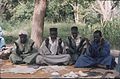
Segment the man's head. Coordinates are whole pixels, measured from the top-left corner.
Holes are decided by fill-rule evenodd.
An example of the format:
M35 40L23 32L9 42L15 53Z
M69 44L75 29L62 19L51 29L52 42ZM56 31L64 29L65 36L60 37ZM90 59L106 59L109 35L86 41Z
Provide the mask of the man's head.
M19 35L20 41L20 42L24 44L25 43L26 43L28 35L29 34L25 31L20 31Z
M71 33L74 38L76 38L78 35L78 27L74 26L72 27L71 28Z
M50 28L50 35L51 39L56 39L57 37L57 33L58 35L57 30L57 28Z
M93 35L95 43L96 42L100 42L100 40L102 36L102 32L100 30L96 30Z

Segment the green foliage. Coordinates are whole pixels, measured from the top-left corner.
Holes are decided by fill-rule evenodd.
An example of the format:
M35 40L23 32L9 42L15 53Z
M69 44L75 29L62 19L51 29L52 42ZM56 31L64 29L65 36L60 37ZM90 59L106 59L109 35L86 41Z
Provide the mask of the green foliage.
M115 20L112 22L110 22L104 26L104 27L99 24L99 23L92 26L92 27L88 25L79 24L77 25L79 29L79 32L81 36L86 37L90 39L92 39L92 35L94 31L98 29L102 31L103 33L104 38L110 42L111 46L111 48L116 49L120 49L120 40L119 42L120 38L120 29L119 31L120 27L120 20ZM70 35L70 28L71 28L73 24L71 23L55 23L57 24L47 23L45 21L44 34L44 38L48 37L49 35L49 28L53 27L57 27L58 29L58 36L60 37L65 41L67 36ZM18 34L20 30L24 29L28 31L30 36L31 31L31 21L26 21L28 22L24 22L22 25L21 23L21 27L13 27L11 31L10 29L10 31L6 29L7 30L3 29L5 30L5 34L3 35L5 35L5 39L7 43L7 44L12 43L18 38ZM27 27L24 27L25 26Z
M14 40L17 40L17 37L15 36L4 36L5 40L6 43L8 44L12 44L16 41Z
M44 37L44 38L48 36L49 34L49 28L52 27L56 27L58 28L59 36L63 38L64 41L66 38L70 33L70 28L73 24L74 20L74 11L72 6L70 5L73 4L75 5L77 2L79 5L79 15L80 21L81 23L77 25L79 29L79 31L81 35L90 39L92 39L92 34L96 29L100 29L103 33L105 38L110 41L111 45L111 47L116 49L120 49L120 41L119 43L120 37L120 20L116 19L110 22L106 22L103 26L100 22L100 14L92 10L90 6L95 0L47 0L48 2L45 19ZM3 29L5 33L5 39L7 43L12 43L17 39L19 31L22 29L24 29L28 31L30 35L31 31L31 19L33 14L34 4L34 0L0 0L0 25ZM1 3L3 7L1 10Z
M73 11L71 10L73 10L71 6L70 5L66 5L62 6L62 2L63 4L62 0L57 0L59 1L53 0L48 0L48 4L46 14L46 19L45 17L46 21L51 22L55 22L53 23L60 22L68 22L73 21ZM54 17L54 18L53 19L53 17Z
M2 0L2 2L0 2L4 8L2 9L0 8L3 12L2 13L0 16L2 19L0 20L5 21L6 21L10 24L9 25L13 27L14 26L16 26L22 22L28 20L30 20L32 16L33 12L34 5L32 4L34 4L33 0ZM6 4L8 5L5 5Z
M98 18L98 15L100 15L96 13L91 11L87 11L87 13L86 11L84 15L86 15L82 18L84 19L86 24L88 25L92 25L98 23L100 23L100 18Z
M12 16L10 21L13 25L17 23L18 23L18 24L24 20L24 21L27 20L31 19L31 17L33 13L33 6L34 8L33 4L32 4L29 2L28 2L24 4L22 2L22 4L15 7L12 12L13 14L13 16Z
M120 47L120 40L119 42L120 38L120 19L116 20L111 21L113 22L107 22L103 29L102 28L104 36L104 37L109 40L112 45L113 48L115 48L119 49Z
M113 49L120 49L120 40L119 42L120 38L120 29L119 31L120 27L120 20L113 20L112 22L108 22L104 27L99 24L99 23L92 26L86 25L82 25L84 24L80 25L81 24L78 25L77 25L79 29L79 32L81 36L86 37L90 39L92 39L93 32L96 30L101 30L103 33L104 38L110 42L112 50ZM63 38L64 42L65 41L67 36L70 35L70 26L71 28L73 24L69 23L56 23L58 24L53 24L45 25L44 33L44 37L47 37L49 34L49 29L52 25L52 27L57 27L58 28L59 36Z
M74 22L74 12L75 12L73 8L74 7L70 5L72 4L73 5L77 4L75 5L79 4L79 10L80 22L84 22L81 20L84 20L84 16L85 18L87 17L89 18L86 13L88 13L84 10L89 9L90 9L89 7L91 2L93 2L93 0L92 1L88 0L61 0L46 0L48 1L47 4L47 8L46 12L45 21L50 22L56 23L61 22L66 22L71 23L69 22ZM4 11L0 17L2 17L2 20L4 21L8 20L6 21L10 22L11 27L12 26L16 26L22 22L23 21L30 20L32 17L34 6L34 0L1 0L4 2L0 2L1 3L2 3L5 8L1 11ZM4 5L7 3L7 6Z

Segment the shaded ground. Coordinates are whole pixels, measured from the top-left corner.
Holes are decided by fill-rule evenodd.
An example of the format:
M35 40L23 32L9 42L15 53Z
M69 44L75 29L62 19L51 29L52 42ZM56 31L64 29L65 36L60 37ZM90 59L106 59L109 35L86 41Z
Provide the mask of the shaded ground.
M75 68L72 66L65 66L65 69L60 70L58 71L61 76L72 71L77 73L78 72L81 70L81 71L86 72L98 72L102 74L102 75L106 73L104 72L111 72L109 73L104 77L111 78L113 78L119 74L119 73L113 70L106 70L102 68ZM43 70L38 70L38 71L32 74L22 74L8 73L0 73L0 77L3 78L50 78L51 77L51 73L55 71L55 70L52 71L48 70L47 72ZM17 66L12 64L12 62L11 64L9 60L4 60L2 64L0 64L0 69L14 68L12 67ZM99 76L99 73L97 76L94 76L82 77L79 78L100 78L103 76ZM24 63L23 66L25 66ZM58 66L61 67L63 66Z
M21 74L9 73L5 72L7 73L1 73L1 69L6 69L15 67L17 65L13 65L9 60L4 60L3 63L0 63L0 78L50 78L51 77L51 73L55 71L59 71L58 72L60 75L61 76L67 73L70 73L72 71L76 73L80 72L78 71L83 71L84 73L88 72L86 73L92 72L96 72L101 73L96 76L92 76L82 77L79 78L102 78L100 77L107 78L114 78L114 77L119 75L119 73L113 70L106 70L102 68L74 68L74 66L65 66L65 69L60 70L58 69L50 71L51 70L45 70L47 71L43 70L39 70L36 72L32 74ZM113 52L112 50L112 55L116 57L118 57L119 53L119 51L114 50ZM25 64L21 64L23 65L19 65L22 66L27 66ZM8 47L13 45L7 45ZM60 69L62 66L59 66ZM108 74L105 73L108 72ZM118 53L113 53L116 52ZM103 75L100 75L101 74Z

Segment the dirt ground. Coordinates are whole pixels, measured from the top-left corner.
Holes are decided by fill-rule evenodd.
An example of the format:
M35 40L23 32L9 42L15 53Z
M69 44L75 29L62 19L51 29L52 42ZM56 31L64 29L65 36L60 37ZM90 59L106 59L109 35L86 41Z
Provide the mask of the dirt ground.
M119 74L119 73L113 70L106 70L102 68L74 68L74 66L65 66L65 69L60 70L58 71L61 76L72 71L77 73L77 72L81 71L86 72L98 72L102 74L101 76L94 76L80 77L81 78L102 78L100 77L109 78L113 78ZM22 74L8 73L0 73L0 78L51 78L51 75L52 71L45 72L44 70L38 70L38 71L32 74ZM17 65L13 65L9 60L4 60L3 63L0 64L0 69L14 68L13 67ZM109 73L105 76L102 76L106 73L104 72L108 72ZM24 63L23 65L25 65Z
M44 70L39 70L36 72L32 74L21 74L11 73L5 72L7 73L1 73L1 70L4 69L12 68L16 66L17 65L13 65L9 60L3 60L2 64L1 62L0 65L0 78L51 78L51 73L54 71L49 71L49 69L46 73ZM58 68L59 71L58 72L60 75L61 76L65 74L72 72L70 71L77 73L80 71L83 71L84 73L88 72L86 73L93 72L98 72L102 74L103 75L99 75L99 73L97 76L93 76L79 77L80 78L116 78L114 77L119 75L119 73L114 70L108 70L101 68L74 68L74 66L65 66L65 69L59 70ZM116 53L111 53L114 55L116 56L114 57L118 56L119 52L118 50L118 53L114 54ZM24 65L25 66L27 65L24 64L20 65L20 66ZM13 45L7 45L9 47ZM60 69L62 66L59 66ZM115 51L114 51L112 52L117 52ZM105 73L108 72L108 74Z

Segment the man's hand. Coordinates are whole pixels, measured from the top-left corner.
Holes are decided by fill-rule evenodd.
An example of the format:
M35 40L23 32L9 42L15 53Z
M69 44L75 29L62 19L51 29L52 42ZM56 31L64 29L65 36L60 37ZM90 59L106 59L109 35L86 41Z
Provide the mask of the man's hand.
M48 49L49 42L49 38L46 38L45 40L45 44Z
M101 51L104 43L104 38L101 38L100 41L98 50Z
M65 49L67 54L69 54L69 47L66 46Z
M63 49L62 46L58 46L56 55L62 54L63 53Z
M101 38L100 41L100 45L101 47L104 43L104 38Z

